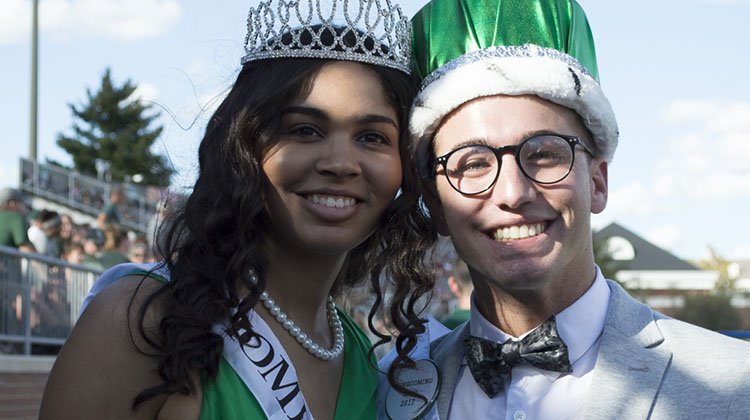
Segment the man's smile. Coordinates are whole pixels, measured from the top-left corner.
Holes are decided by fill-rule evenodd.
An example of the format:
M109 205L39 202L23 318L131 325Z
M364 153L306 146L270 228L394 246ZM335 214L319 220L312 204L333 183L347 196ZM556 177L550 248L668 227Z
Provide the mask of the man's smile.
M515 225L499 228L492 232L492 237L497 241L508 241L529 238L543 233L547 228L549 224L548 222L539 222L541 223L523 224Z

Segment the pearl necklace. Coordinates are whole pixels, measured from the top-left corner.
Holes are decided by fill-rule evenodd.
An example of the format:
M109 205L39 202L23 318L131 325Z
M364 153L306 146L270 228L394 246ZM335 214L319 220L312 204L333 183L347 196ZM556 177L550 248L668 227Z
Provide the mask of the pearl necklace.
M263 291L260 296L260 300L268 311L299 344L310 353L317 358L326 361L332 360L338 358L342 353L344 346L344 333L342 325L334 304L333 298L330 295L327 300L327 317L333 333L334 341L333 346L330 350L323 348L307 336L282 310L269 295L267 291Z

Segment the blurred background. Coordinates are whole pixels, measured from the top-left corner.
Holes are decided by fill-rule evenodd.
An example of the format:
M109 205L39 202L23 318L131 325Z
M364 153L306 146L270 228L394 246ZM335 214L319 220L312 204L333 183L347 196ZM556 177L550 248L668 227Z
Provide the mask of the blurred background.
M101 270L120 261L146 261L160 258L153 250L154 226L189 192L197 173L197 148L206 122L239 72L248 2L232 0L1 0L0 5L0 185L3 205L17 198L39 244L33 248L0 247L0 395L23 391L31 400L16 404L0 404L0 418L34 418L35 394L44 383L45 371L76 319L81 297ZM750 85L747 81L750 0L632 0L628 2L578 0L588 16L595 37L601 83L613 105L620 127L620 145L609 171L610 194L607 210L593 218L597 259L604 269L643 301L664 312L741 338L750 327L750 229L744 224L750 211ZM427 310L440 319L452 314L461 302L449 280L458 261L447 240L437 252L438 289ZM356 317L369 307L369 302L341 300ZM425 1L402 0L406 14L413 15ZM35 354L36 365L23 357Z

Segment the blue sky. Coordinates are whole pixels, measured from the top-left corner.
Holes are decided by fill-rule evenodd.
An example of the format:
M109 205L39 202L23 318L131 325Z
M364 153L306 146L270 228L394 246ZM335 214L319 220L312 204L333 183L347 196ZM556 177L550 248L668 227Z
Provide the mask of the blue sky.
M587 13L596 41L601 82L617 114L621 134L620 145L610 169L610 200L606 211L592 220L596 228L614 220L682 258L702 258L710 245L722 256L735 259L750 259L750 229L745 225L750 209L750 84L747 80L750 0L632 0L625 2L578 0ZM38 157L70 163L69 156L55 145L56 134L71 127L69 103L81 104L88 89L96 89L105 68L110 67L117 83L129 79L139 85L140 98L156 102L163 109L160 121L166 129L155 151L168 155L179 173L174 179L176 186L189 187L195 176L197 146L207 118L237 74L242 53L248 1L146 0L40 0L40 44ZM0 123L3 128L0 162L0 186L18 185L18 158L28 156L31 0L1 0L0 5ZM406 13L413 14L424 0L402 0Z

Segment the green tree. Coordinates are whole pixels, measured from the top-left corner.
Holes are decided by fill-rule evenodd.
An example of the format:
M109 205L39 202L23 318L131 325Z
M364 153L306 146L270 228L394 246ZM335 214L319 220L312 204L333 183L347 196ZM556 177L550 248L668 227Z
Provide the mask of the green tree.
M697 261L695 264L700 268L704 270L711 270L719 273L719 277L716 283L715 287L717 291L723 292L725 291L730 293L734 291L734 280L730 277L728 269L732 262L719 255L713 247L709 246L708 249L709 253L708 257Z
M106 69L98 91L93 93L87 88L87 102L78 106L69 104L74 120L72 127L72 135L58 134L57 144L72 156L75 170L85 174L97 176L96 161L100 159L108 163L110 176L113 181L122 181L135 175L142 175L144 185L168 186L173 171L167 164L167 160L163 157L152 153L150 149L162 132L162 126L153 126L154 121L159 117L159 113L152 111L152 105L133 100L132 96L137 86L129 80L118 86L114 84L111 78L110 69Z
M731 299L735 292L733 279L729 275L728 268L731 262L719 255L714 248L708 246L709 256L694 263L703 270L718 271L719 277L716 282L714 290L709 295L695 295L687 296L683 307L676 317L682 320L714 330L729 330L740 329L742 322L741 313L731 305Z
M685 297L684 305L678 314L676 314L676 318L709 329L717 331L722 330L735 330L740 328L742 323L741 317L739 313L731 304L731 294L724 291L719 291L714 293L706 295L690 295Z

